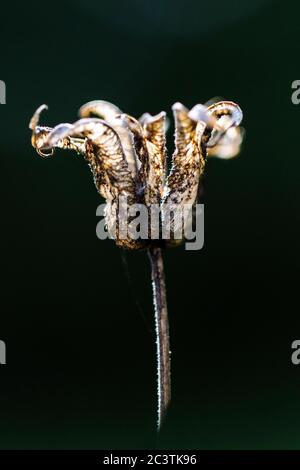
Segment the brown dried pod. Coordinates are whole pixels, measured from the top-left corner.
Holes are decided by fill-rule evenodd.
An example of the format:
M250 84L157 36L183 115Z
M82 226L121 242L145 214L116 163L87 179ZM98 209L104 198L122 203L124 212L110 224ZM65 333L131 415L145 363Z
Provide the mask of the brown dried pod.
M184 240L184 231L178 232L178 227L182 222L182 217L176 217L177 210L187 206L192 208L196 205L202 176L208 156L218 156L222 158L231 158L238 154L242 142L243 132L239 126L242 119L242 112L238 105L230 101L222 101L206 106L198 104L189 110L179 103L172 105L175 121L175 146L170 173L166 175L166 113L162 112L154 116L145 114L138 120L124 113L116 106L105 101L98 100L90 102L81 107L79 113L80 119L72 124L66 123L57 125L53 128L39 125L40 113L48 107L41 105L34 114L29 126L32 131L32 144L42 158L52 156L56 148L73 150L84 157L90 166L98 192L106 201L105 217L108 233L120 247L130 249L147 249L151 260L157 343L158 403L158 428L160 428L168 407L171 395L169 333L165 281L162 254L162 248L179 244ZM127 207L135 204L146 208L147 230L143 237L136 238L128 228L133 218ZM154 231L151 216L153 207L158 215L158 225Z

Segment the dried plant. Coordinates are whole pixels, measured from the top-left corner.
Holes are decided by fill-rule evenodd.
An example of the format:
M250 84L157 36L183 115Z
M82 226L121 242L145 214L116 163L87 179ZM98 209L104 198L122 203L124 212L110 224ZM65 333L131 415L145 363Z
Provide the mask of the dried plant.
M169 330L165 280L162 253L163 248L179 244L185 237L176 237L176 219L167 217L171 210L185 205L196 206L199 190L207 156L218 156L222 158L230 158L238 154L242 140L242 131L239 126L242 119L242 112L238 105L229 101L220 101L209 106L197 104L190 111L179 103L174 104L173 109L175 121L175 151L172 158L172 167L168 176L166 174L166 113L162 112L155 116L146 113L138 120L122 112L114 105L104 101L93 101L82 106L79 112L81 119L73 124L64 123L52 128L39 125L40 114L47 106L41 105L34 114L30 122L32 133L32 145L42 157L52 156L56 148L73 150L86 159L92 171L97 190L106 201L105 218L108 232L119 247L136 250L148 249L152 270L152 282L155 313L157 353L158 407L158 430L163 422L171 397ZM158 206L160 211L159 236L154 238L150 227L146 237L138 239L131 236L130 231L121 236L121 226L124 217L130 217L126 211L123 215L123 200L128 204L141 204L148 208ZM162 233L167 223L169 230L169 238L162 237Z

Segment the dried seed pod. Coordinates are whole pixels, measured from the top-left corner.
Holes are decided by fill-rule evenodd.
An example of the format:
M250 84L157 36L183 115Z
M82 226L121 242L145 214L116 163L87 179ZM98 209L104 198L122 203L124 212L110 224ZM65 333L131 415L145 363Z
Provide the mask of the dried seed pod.
M70 149L84 156L91 168L97 190L106 199L105 218L108 232L119 246L131 249L148 249L151 265L156 332L158 392L158 430L165 416L171 396L170 356L167 305L162 253L161 246L179 244L184 238L183 226L191 223L191 218L184 209L188 206L190 215L196 204L207 155L229 158L237 154L241 145L243 134L239 127L242 117L241 109L233 102L221 101L208 106L196 105L190 111L178 102L173 107L175 122L175 151L172 158L172 167L169 175L166 179L166 116L164 112L154 116L145 113L139 120L121 112L119 108L112 104L104 101L92 101L80 108L80 120L73 124L65 123L52 128L39 125L40 113L48 107L41 105L34 114L29 126L32 131L32 145L42 157L52 156L55 148ZM130 210L135 207L145 210L143 220L147 228L143 233L143 237L137 237L135 214ZM155 228L152 220L153 208L157 209L155 221L157 226Z
M243 133L239 127L243 115L238 105L229 101L222 101L206 106L198 104L189 110L179 103L174 104L173 109L175 121L175 151L172 158L172 167L169 175L166 179L166 113L162 112L155 116L146 113L138 120L124 113L116 106L105 101L98 100L89 102L81 107L79 112L81 119L73 124L65 123L52 128L39 125L40 113L48 107L41 105L34 114L30 122L32 132L32 144L42 157L52 156L55 148L71 149L83 155L91 167L97 189L107 202L106 219L109 234L120 246L135 249L147 248L150 243L177 244L184 239L184 232L179 230L185 223L183 208L187 206L191 207L196 204L200 181L204 171L207 155L230 158L238 153L242 140ZM143 237L138 240L130 235L130 225L134 218L128 207L134 204L143 204L149 212L145 217L148 227ZM156 206L159 211L159 235L153 238L153 231L151 227L151 210ZM125 220L128 230L120 230Z

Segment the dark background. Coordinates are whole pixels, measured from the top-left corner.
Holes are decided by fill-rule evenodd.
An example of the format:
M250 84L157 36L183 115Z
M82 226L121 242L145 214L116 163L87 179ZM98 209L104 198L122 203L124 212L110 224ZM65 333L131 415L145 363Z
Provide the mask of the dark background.
M258 1L160 1L63 1L57 2L10 2L1 7L1 77L7 84L7 104L0 106L1 198L1 303L0 336L7 344L7 366L0 366L0 448L150 448L263 449L300 448L300 366L291 365L291 342L299 337L299 148L300 108L291 103L291 82L300 78L299 19L300 8L297 2ZM205 185L205 247L200 251L170 250L165 254L171 331L173 398L169 417L156 444L156 378L151 296L148 260L145 253L127 253L125 263L118 248L110 241L99 241L95 234L97 206L100 202L87 164L74 154L58 151L55 159L41 160L30 146L29 119L38 105L48 103L50 110L42 116L45 125L76 121L78 107L91 99L106 99L132 115L165 110L171 115L171 105L179 100L189 107L217 95L236 101L243 108L246 139L241 156L231 161L210 160L207 166ZM169 155L173 146L172 127L168 135Z

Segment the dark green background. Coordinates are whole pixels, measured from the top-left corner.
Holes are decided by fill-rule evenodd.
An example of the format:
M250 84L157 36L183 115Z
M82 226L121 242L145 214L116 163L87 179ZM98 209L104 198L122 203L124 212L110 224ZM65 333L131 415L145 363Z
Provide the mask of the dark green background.
M50 106L42 121L49 125L76 120L79 106L92 99L106 99L134 116L168 110L177 100L189 107L217 95L238 102L243 110L246 139L241 157L230 161L209 161L205 181L205 248L198 252L173 249L165 254L171 331L173 398L169 416L157 445L172 448L236 449L247 448L300 448L300 367L291 365L291 342L299 337L299 148L300 108L291 103L291 81L300 78L299 21L300 8L297 2L261 1L242 2L164 1L88 2L76 1L11 3L1 7L1 79L7 83L7 104L0 107L1 203L1 303L0 338L7 342L7 366L0 366L0 448L152 448L156 445L155 420L156 406L155 355L148 259L145 253L127 253L127 265L132 281L127 278L119 249L110 241L96 240L96 206L101 202L85 162L71 153L57 152L56 158L42 161L30 146L29 118L38 105L46 103ZM168 143L171 155L173 142L171 128Z

